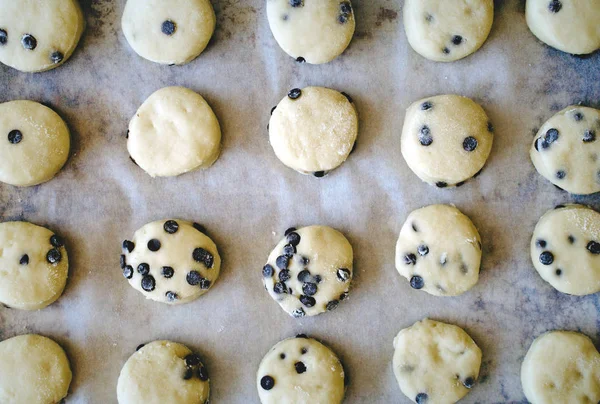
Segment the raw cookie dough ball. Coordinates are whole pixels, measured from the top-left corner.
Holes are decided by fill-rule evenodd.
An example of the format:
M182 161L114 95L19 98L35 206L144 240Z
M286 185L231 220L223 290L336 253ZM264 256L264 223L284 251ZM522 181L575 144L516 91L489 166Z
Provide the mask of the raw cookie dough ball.
M548 120L540 129L531 147L530 154L533 163L539 173L558 187L574 194L590 194L600 191L600 141L596 141L600 133L600 110L586 107L570 106L561 111Z
M307 62L313 64L328 63L343 53L348 46L353 36L355 28L355 22L353 10L350 1L334 0L267 0L267 14L271 30L277 42L284 51L299 62Z
M160 64L178 65L190 62L203 52L212 36L216 25L216 18L210 0L127 0L122 20L122 28L127 41L136 53L146 59Z
M68 275L68 258L63 239L46 228L25 222L5 222L0 224L0 303L16 309L31 310L42 309L57 300L62 294L65 287Z
M351 98L347 94L326 88L318 87L309 87L302 89L292 89L273 111L269 125L270 142L277 157L287 166L303 174L311 174L317 177L322 177L339 166L346 160L353 149L358 133L358 115Z
M210 167L219 157L220 150L221 132L218 120L210 107L203 97L191 90L181 87L169 87L158 90L154 93L144 102L130 122L128 136L128 150L133 160L152 177L160 177L175 176L198 169Z
M559 205L556 209L549 211L541 218L536 227L531 242L531 257L535 268L541 277L562 293L574 295L585 295L600 292L600 214L589 208L581 205Z
M588 54L600 49L600 7L597 0L526 0L526 20L531 31L538 39L550 46L567 53L576 54Z
M527 400L535 404L584 403L595 403L600 402L600 355L589 338L581 333L563 331L553 331L542 335L533 342L523 362L521 370L521 382Z
M184 345L168 341L154 341L139 348L128 360L122 369L118 380L117 395L119 404L162 404L166 403L189 404L202 404L208 402L210 390L210 382L207 370L202 363L200 357Z
M63 349L55 342L49 338L38 335L29 334L17 336L0 342L0 402L7 404L53 404L58 403L67 396L72 377L69 361Z
M68 158L70 147L70 132L62 118L51 109L41 104L31 101L19 100L0 104L0 181L16 186L31 186L45 182L53 178L64 165Z
M340 302L347 297L353 273L353 252L352 247L344 235L334 229L324 226L311 226L298 229L292 228L287 230L285 236L271 253L262 271L264 286L273 299L290 315L297 318L315 315L336 309Z
M84 29L85 23L81 9L77 0L0 0L0 62L24 72L39 72L56 68L69 59L76 47Z
M480 235L470 219L453 206L443 205L432 205L427 207L416 210L411 213L402 227L396 247L396 267L399 273L409 281L412 288L420 289L437 296L455 296L464 293L477 283L482 253Z
M121 266L125 278L129 280L130 285L150 299L163 303L174 304L186 303L194 300L206 293L218 278L220 271L221 260L216 245L204 232L204 228L198 224L180 220L162 220L147 224L135 232L133 239L123 241L122 247Z
M336 355L327 347L313 339L302 334L294 338L285 339L274 346L264 357L259 367L257 375L257 387L261 404L298 403L317 403L338 404L343 401L345 390L345 373L342 365Z
M441 62L449 62L461 59L475 52L484 44L491 30L494 16L494 7L493 0L406 0L404 4L404 23L406 35L411 46L417 53L430 60Z
M414 402L421 404L455 403L465 396L478 380L482 354L480 349L468 334L459 327L427 319L424 319L405 329L401 330L394 340L395 353L393 359L393 365L394 373L403 393Z
M483 109L471 99L456 95L441 95L416 101L407 109L401 140L402 153L411 170L424 181L440 188L463 185L465 181L478 175L481 171L491 151L493 140L493 127Z

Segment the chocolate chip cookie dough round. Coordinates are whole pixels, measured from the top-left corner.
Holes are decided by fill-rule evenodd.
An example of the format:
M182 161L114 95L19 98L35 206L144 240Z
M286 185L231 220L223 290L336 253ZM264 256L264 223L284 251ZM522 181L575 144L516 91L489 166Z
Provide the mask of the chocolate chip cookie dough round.
M290 315L297 318L315 315L336 309L341 301L347 297L353 272L353 252L352 247L344 235L334 229L324 226L310 226L298 229L292 228L287 230L285 236L271 253L262 271L264 286L273 299Z
M592 194L600 191L600 140L596 140L600 133L600 110L588 107L574 106L569 106L550 118L539 130L533 142L530 152L531 159L538 172L556 186L572 194Z
M132 240L126 240L122 242L123 253L120 259L124 277L129 281L130 285L149 299L168 304L183 304L194 300L206 293L218 278L220 271L221 260L216 245L204 232L204 228L198 224L185 221L171 219L152 222L136 231Z
M335 353L321 343L304 335L300 335L295 338L289 338L278 343L266 354L260 364L257 375L257 387L261 403L266 404L293 403L306 403L309 396L310 402L317 403L338 404L342 402L345 394L345 373L342 365Z
M122 19L122 28L127 41L136 53L146 59L160 64L179 65L190 62L202 53L212 37L216 23L216 17L210 0L127 0Z
M162 404L167 403L190 404L201 404L208 403L210 391L210 382L208 373L201 360L200 356L194 353L184 345L169 341L154 341L139 348L127 361L122 369L118 380L117 391L117 396L119 404Z

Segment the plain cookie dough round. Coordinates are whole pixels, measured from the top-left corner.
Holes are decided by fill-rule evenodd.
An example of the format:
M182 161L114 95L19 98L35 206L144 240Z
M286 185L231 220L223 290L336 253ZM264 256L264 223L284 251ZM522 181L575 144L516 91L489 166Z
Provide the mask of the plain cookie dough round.
M201 404L209 402L210 382L207 370L204 366L199 355L195 354L188 348L181 344L169 341L154 341L139 348L127 361L122 369L118 380L117 391L117 396L119 404L162 404L166 403L189 404Z
M219 123L213 111L203 97L191 90L181 87L166 87L155 92L145 101L130 121L128 135L128 151L133 161L153 177L162 177L175 176L188 172L209 167L219 158L220 150L221 132Z
M309 226L299 229L291 228L287 230L285 236L270 254L267 263L262 270L264 286L273 299L289 314L296 318L315 315L336 309L341 301L347 298L353 271L353 248L343 234L336 230L326 226Z
M487 39L492 27L494 16L494 7L493 0L405 0L403 16L406 35L411 46L417 53L430 60L441 62L449 62L461 59L477 51Z
M600 191L600 140L596 139L600 136L600 110L587 107L571 106L561 111L548 120L539 130L531 147L530 154L534 166L541 175L558 187L572 194L592 194Z
M561 51L573 54L588 54L600 49L600 6L597 0L526 0L526 18L529 28L537 38L548 45Z
M436 296L455 296L464 293L478 282L482 251L481 238L476 228L468 217L452 206L444 205L432 205L413 211L408 217L401 230L396 247L396 267L399 273L408 280L412 288L419 289Z
M266 404L295 403L315 403L338 404L342 402L345 394L345 373L342 365L335 353L321 343L300 333L296 338L286 339L276 344L265 356L260 364L257 375L257 387L261 403Z
M533 342L522 364L521 373L522 386L527 400L535 404L590 403L600 402L600 354L588 337L580 333L565 331L552 331L542 335Z
M287 166L303 174L311 174L317 177L322 177L343 163L352 151L358 134L358 115L352 100L347 94L323 87L307 87L303 89L293 89L288 94L273 110L269 125L269 131L270 143L279 160Z
M220 271L221 261L216 245L205 233L204 229L200 224L171 219L152 222L136 231L132 240L124 240L122 244L121 267L125 278L129 280L130 285L149 299L168 304L183 304L194 300L206 293L218 278Z
M0 181L15 186L33 186L47 181L53 178L64 165L68 159L70 148L70 133L66 124L59 115L49 108L37 102L22 100L0 103Z
M63 239L48 229L26 222L5 222L0 224L0 303L16 309L31 310L42 309L57 300L62 294L65 287L68 275L68 258Z
M56 68L67 61L77 46L85 26L85 22L81 9L77 0L0 0L0 56L0 62L23 72L40 72Z
M59 403L67 395L72 378L72 374L69 361L63 349L54 341L44 336L29 334L14 337L0 342L0 402L8 404L52 404Z
M138 55L146 59L160 64L179 65L190 62L202 53L208 44L213 34L216 23L216 17L210 0L128 0L126 4L122 19L122 29L129 44Z
M461 327L427 319L424 319L405 329L401 330L395 338L393 343L395 350L393 360L394 373L402 391L409 399L419 404L440 404L455 403L465 396L476 383L478 379L482 356L481 350L467 333Z
M493 127L481 106L468 98L456 95L441 95L420 100L412 104L407 110L401 139L402 155L413 172L424 181L439 188L463 185L465 181L478 175L485 165L493 144Z

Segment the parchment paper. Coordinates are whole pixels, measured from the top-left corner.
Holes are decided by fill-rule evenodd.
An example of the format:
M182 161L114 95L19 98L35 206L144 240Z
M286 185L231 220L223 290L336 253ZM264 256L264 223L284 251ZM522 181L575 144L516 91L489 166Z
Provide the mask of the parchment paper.
M36 313L0 308L0 340L32 331L60 341L71 357L74 377L67 403L115 403L118 373L138 344L162 338L182 342L202 354L211 376L212 403L258 403L254 376L261 358L277 341L300 332L322 339L340 356L350 376L346 403L407 403L392 373L393 338L399 330L427 316L464 327L484 351L480 381L463 401L467 403L523 402L519 366L533 338L550 329L580 330L599 343L600 295L578 298L560 294L540 278L529 260L529 241L538 217L557 204L576 201L600 208L599 196L573 197L557 189L535 172L527 154L536 128L561 108L576 102L600 108L600 54L581 59L555 51L538 42L525 25L523 0L496 1L496 17L490 37L480 52L450 65L427 61L410 49L402 27L402 0L353 0L357 21L356 37L342 57L321 67L297 64L278 47L268 28L264 0L213 0L219 23L206 53L185 67L163 67L141 59L129 48L119 26L125 0L84 0L83 5L88 25L77 51L63 67L42 74L24 74L0 65L0 101L31 99L45 103L59 112L71 127L74 143L72 156L58 177L43 185L21 189L0 184L0 220L25 220L49 227L67 239L71 270L65 294L54 304ZM488 113L496 129L494 148L482 176L456 190L439 190L423 183L410 171L400 154L400 135L406 106L419 98L444 93L457 93L476 99ZM168 85L183 85L201 93L215 110L223 129L223 154L211 169L168 179L152 179L128 159L125 136L129 119L151 92ZM183 218L203 223L219 247L223 260L222 275L211 291L193 303L174 307L146 300L128 285L119 268L120 243L146 222L163 218ZM287 316L262 288L261 268L286 227L325 223L342 231L355 247L355 276L350 297L335 312L299 320ZM356 101L362 124L356 151L342 167L321 180L294 173L278 161L269 144L266 128L270 109L292 88L316 84L348 92ZM433 203L453 203L473 219L483 238L484 252L480 282L462 297L443 298L412 290L394 269L394 247L400 227L411 210Z

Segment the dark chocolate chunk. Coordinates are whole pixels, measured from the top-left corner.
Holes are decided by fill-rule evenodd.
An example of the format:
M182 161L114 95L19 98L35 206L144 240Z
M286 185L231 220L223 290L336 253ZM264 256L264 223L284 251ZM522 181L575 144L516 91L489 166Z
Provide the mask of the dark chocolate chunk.
M165 294L166 297L168 301L174 301L178 299L179 298L177 294L177 293L171 291L167 291Z
M421 104L421 110L425 111L429 110L433 108L433 105L431 101L426 101Z
M162 23L161 28L161 30L165 35L170 36L174 34L177 28L176 24L172 21L170 20L166 20Z
M416 396L415 400L417 404L425 404L428 400L428 395L425 393L420 393Z
M296 362L294 366L297 373L300 374L305 373L307 369L304 363L302 362Z
M151 275L147 275L143 277L141 282L141 286L144 291L149 292L153 291L155 288L155 280L153 276Z
M192 253L193 259L197 262L202 263L209 269L213 267L214 262L214 258L212 254L206 250L202 248L198 247L199 248L194 249L193 254Z
M308 283L304 283L302 289L304 294L310 296L314 296L317 292L318 288L316 284L315 283L307 282Z
M304 3L303 0L289 0L289 4L293 7L303 7Z
M584 132L583 139L582 139L584 143L590 143L595 141L596 139L596 134L594 130L589 129Z
M431 132L429 127L425 125L420 129L419 134L419 141L422 146L429 146L433 143L433 139L431 135Z
M459 35L454 35L452 38L452 43L457 46L461 44L463 41L463 37Z
M268 278L272 277L275 271L273 267L271 265L267 264L263 267L262 273L263 275L263 277Z
M547 244L547 242L546 241L542 239L538 239L537 241L536 239L536 246L539 248L545 248Z
M261 377L261 383L260 381L261 387L265 390L270 390L274 387L275 383L275 382L274 378L268 375ZM294 0L290 0L293 1L295 1Z
M404 263L407 265L415 265L417 261L417 258L415 254L411 253L404 255Z
M29 34L24 34L21 40L22 45L24 49L30 50L34 50L37 46L37 41L35 37L33 35Z
M288 92L288 97L293 100L294 100L298 99L301 95L302 94L302 90L298 88L294 88Z
M307 307L312 307L316 304L316 300L312 297L303 295L301 295L299 299L302 304Z
M467 377L463 382L463 384L467 389L471 389L473 387L475 383L475 379L472 377Z
M164 266L161 270L161 273L164 278L172 278L174 275L174 270L172 267L168 266Z
M8 141L12 144L17 144L21 142L23 138L22 132L19 130L11 130L8 134Z
M193 286L196 286L200 284L203 278L199 272L194 270L192 270L186 275L186 279L187 283Z
M154 252L158 251L161 247L161 244L159 240L155 239L152 239L148 241L147 246L150 251Z
M449 185L445 182L439 181L441 182L436 182L436 187L441 188L445 188Z
M301 282L309 282L312 278L310 271L305 269L306 270L303 270L298 274L297 279Z
M541 253L539 258L540 262L544 265L551 265L554 261L554 257L552 253L548 251L545 251Z
M0 29L0 45L4 45L7 43L8 39L8 35L6 30L2 29Z
M287 240L291 245L296 246L300 243L301 239L300 235L296 232L295 231L288 233L286 236Z
M274 293L279 294L287 293L286 292L287 288L286 288L285 284L284 284L280 282L276 282L274 285L273 289Z
M164 223L163 227L166 232L170 234L173 234L177 232L179 228L179 226L177 222L173 220L168 220Z
M342 95L351 103L353 103L353 101L352 97L345 92L341 92Z
M288 268L289 262L289 258L285 256L282 255L282 256L277 257L276 262L277 267L282 270L284 270Z
M289 258L290 258L297 252L296 247L290 244L288 244L283 247L283 255L284 255Z
M133 277L134 271L132 266L128 265L123 268L123 275L126 279L130 279Z
M299 63L304 63L306 62L305 58L301 57L297 57L296 60Z
M51 245L57 248L64 246L64 242L63 238L57 235L53 235L50 237L50 241Z
M198 366L201 362L201 359L199 355L192 353L190 354L189 354L184 358L186 366L189 367L194 367Z
M424 281L422 277L417 275L415 275L411 277L410 282L410 286L415 289L422 289L424 286Z
M59 51L54 51L50 56L50 60L55 64L57 64L63 61L64 57L63 53L62 53Z
M341 268L337 270L337 277L339 281L346 282L351 278L351 274L349 270L345 268Z
M198 231L204 234L206 234L206 228L203 226L199 224L194 222L193 225L194 228Z
M289 270L285 269L286 270L281 270L279 273L279 279L281 282L285 282L291 279L291 274Z
M297 308L292 312L292 316L295 318L301 318L305 316L306 314L303 308Z
M130 253L134 250L135 246L136 245L132 242L128 240L124 240L122 244L122 248Z
M138 273L139 273L143 276L148 275L150 270L150 268L148 264L146 263L140 263L137 268Z
M56 264L60 262L62 258L62 255L58 249L53 249L49 250L46 256L47 261L52 264Z
M590 241L587 245L587 249L593 254L595 255L600 254L600 243L599 243L595 241Z
M28 265L29 263L29 256L26 254L24 254L20 259L19 264L22 265Z
M321 178L325 176L326 174L326 172L324 171L317 171L313 173L313 176L317 178Z
M331 311L335 310L338 306L339 305L339 301L337 300L333 300L329 302L328 302L326 306L327 311Z
M562 5L561 1L557 0L553 0L549 3L548 7L549 11L553 13L557 13L562 9Z
M566 172L564 170L560 170L556 172L556 178L559 179L564 179L566 176Z
M429 248L425 245L421 245L417 248L418 253L422 256L426 256L429 252Z
M464 139L463 143L463 147L465 151L470 152L474 151L477 148L478 144L478 140L473 137L469 136Z
M577 111L578 112L575 112L573 116L574 120L578 122L584 119L584 115L581 112Z
M120 255L120 265L121 269L124 269L127 264L126 263L126 259L125 255Z
M208 372L204 366L200 365L198 369L198 378L202 381L207 381L209 378Z

